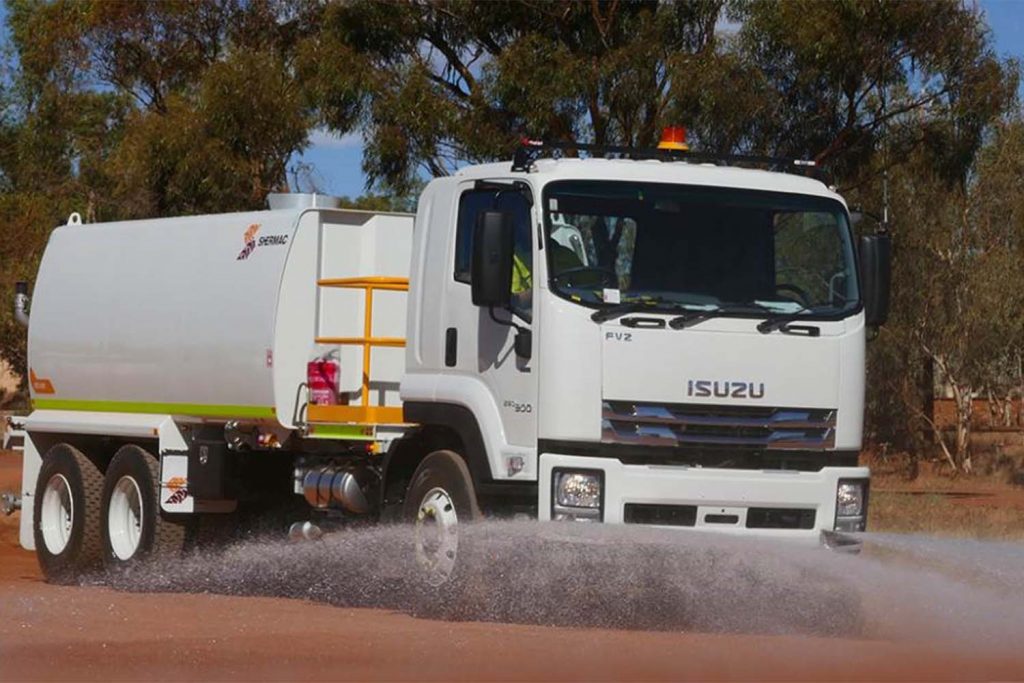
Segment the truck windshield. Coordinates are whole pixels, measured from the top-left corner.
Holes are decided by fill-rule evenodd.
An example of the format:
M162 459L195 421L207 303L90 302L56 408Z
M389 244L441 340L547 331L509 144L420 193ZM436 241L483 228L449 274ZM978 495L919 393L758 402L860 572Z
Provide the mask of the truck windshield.
M548 184L544 197L550 287L556 294L595 309L633 301L653 308L706 310L729 309L740 316L754 311L836 318L852 311L859 303L854 258L846 210L839 202L823 197L727 188L599 181L562 181Z

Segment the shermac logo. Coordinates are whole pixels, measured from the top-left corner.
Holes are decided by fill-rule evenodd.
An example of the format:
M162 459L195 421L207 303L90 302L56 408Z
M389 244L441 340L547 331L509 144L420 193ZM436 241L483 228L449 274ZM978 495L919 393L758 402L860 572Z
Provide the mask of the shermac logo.
M236 260L245 260L256 250L256 237L260 228L260 224L254 224L249 225L243 237L244 246L242 250L239 254Z
M255 250L259 246L275 246L287 244L288 235L284 234L272 235L267 235L262 237L258 237L260 224L253 224L249 225L243 237L244 246L236 260L246 260Z

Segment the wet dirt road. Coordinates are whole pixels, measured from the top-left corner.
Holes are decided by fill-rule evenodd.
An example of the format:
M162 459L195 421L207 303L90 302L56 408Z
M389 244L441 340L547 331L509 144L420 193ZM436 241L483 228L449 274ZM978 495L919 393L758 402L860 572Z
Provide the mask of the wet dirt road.
M513 596L502 608L514 623L469 620L459 621L422 618L404 602L376 596L370 602L400 605L391 609L336 606L340 603L360 604L350 598L325 599L326 589L310 590L308 600L291 588L274 595L280 585L292 586L307 576L311 586L324 586L325 568L308 566L309 557L285 547L255 548L206 563L198 561L156 570L160 575L118 586L51 586L42 581L33 555L17 547L17 515L0 519L0 681L45 680L729 680L1024 680L1024 657L1012 610L979 630L975 614L957 614L974 609L1000 610L986 602L952 600L935 608L953 622L966 619L979 640L964 639L958 630L929 632L930 611L867 629L856 637L743 633L742 619L732 621L727 633L661 627L657 630L566 626L572 619L572 607L559 610L554 626L538 625L555 613L540 609L536 619L522 619ZM0 491L16 489L20 464L15 456L0 453ZM532 586L522 584L524 574L510 571L504 591L529 603ZM265 574L276 574L254 590L262 595L223 595L248 590L232 581L260 584ZM541 602L547 605L559 595L557 586L546 586ZM236 574L233 569L256 554L261 558ZM599 609L592 600L579 602L581 611ZM601 623L593 614L580 614L581 623ZM944 602L941 585L926 592ZM608 586L621 591L632 575ZM211 582L209 572L223 577ZM163 592L135 592L147 588Z

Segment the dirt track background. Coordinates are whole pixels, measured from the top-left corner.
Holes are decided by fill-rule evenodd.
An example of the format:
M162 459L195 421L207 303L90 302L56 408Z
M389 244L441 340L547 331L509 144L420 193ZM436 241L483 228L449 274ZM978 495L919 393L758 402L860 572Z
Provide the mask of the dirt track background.
M922 634L865 633L857 638L556 627L527 624L437 620L411 616L407 611L340 607L293 598L232 596L190 593L137 593L96 586L58 587L42 582L33 554L19 549L16 516L0 519L0 680L285 680L721 680L1024 680L1024 652L1020 633L1003 633L999 644L999 625L977 642ZM0 491L19 489L20 458L0 452ZM979 618L950 612L948 619ZM170 577L165 584L175 586L180 577Z

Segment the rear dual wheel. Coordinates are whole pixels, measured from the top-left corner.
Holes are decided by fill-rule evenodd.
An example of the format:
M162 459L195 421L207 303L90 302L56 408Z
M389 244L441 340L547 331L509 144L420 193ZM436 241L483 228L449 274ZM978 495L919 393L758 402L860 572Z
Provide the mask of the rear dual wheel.
M103 486L103 474L97 465L78 450L67 444L57 444L45 454L37 480L34 501L34 536L38 561L46 579L53 583L70 583L101 566L102 544L100 525L101 493Z
M103 488L102 507L103 513L101 527L104 563L110 568L118 568L152 557L175 557L182 551L186 538L186 526L168 520L160 509L160 487L159 460L137 446L129 445L119 449L107 469Z
M53 583L71 583L102 567L122 567L148 557L173 557L180 553L185 544L186 527L165 518L159 506L160 485L158 460L137 446L124 446L117 452L104 473L95 462L69 444L57 444L45 454L37 480L34 502L34 535L38 561L47 580Z

